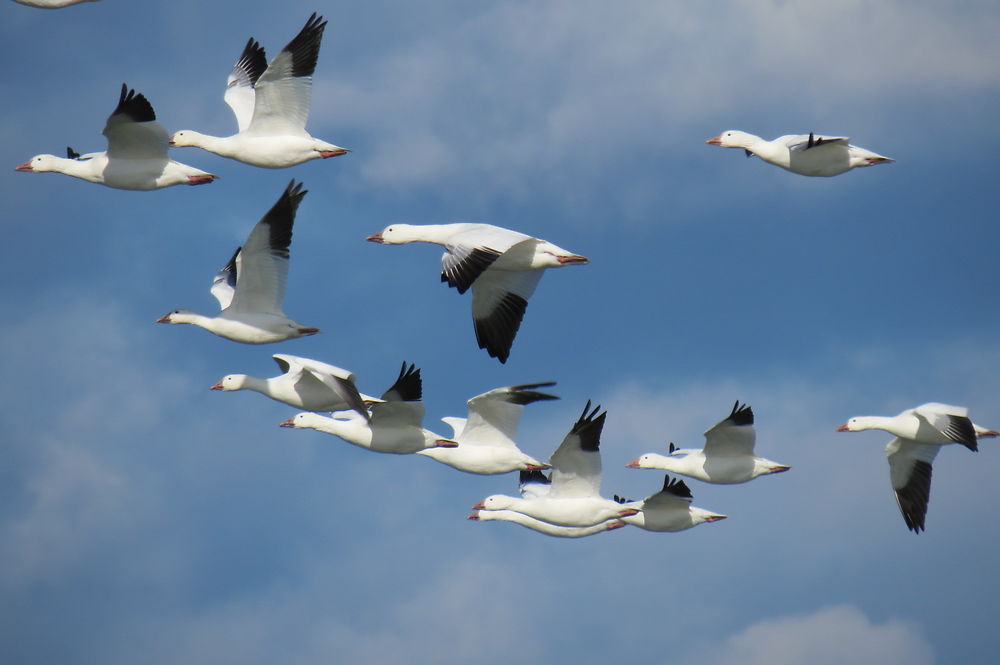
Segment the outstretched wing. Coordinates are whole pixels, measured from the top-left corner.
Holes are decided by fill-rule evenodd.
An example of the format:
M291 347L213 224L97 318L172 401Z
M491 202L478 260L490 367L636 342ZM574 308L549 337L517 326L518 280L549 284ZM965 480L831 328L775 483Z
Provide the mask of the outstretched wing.
M239 132L244 131L249 125L253 116L255 101L255 93L254 86L267 67L267 63L264 50L256 40L251 37L248 41L227 80L227 86L224 95L224 100L231 108L236 118Z

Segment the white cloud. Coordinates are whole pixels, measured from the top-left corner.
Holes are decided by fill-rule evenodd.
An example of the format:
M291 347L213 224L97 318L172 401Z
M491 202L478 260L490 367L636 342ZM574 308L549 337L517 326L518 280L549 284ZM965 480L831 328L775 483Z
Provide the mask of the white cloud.
M882 623L875 623L860 610L851 606L834 606L811 613L761 621L730 637L719 647L710 649L686 662L699 662L705 665L841 665L932 665L935 661L933 651L919 628L911 623L893 617Z

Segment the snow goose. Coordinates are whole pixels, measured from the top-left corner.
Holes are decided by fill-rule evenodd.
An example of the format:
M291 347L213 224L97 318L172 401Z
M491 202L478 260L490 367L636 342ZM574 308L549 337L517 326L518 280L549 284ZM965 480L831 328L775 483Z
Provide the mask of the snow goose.
M239 133L228 137L215 137L188 130L176 131L170 138L170 145L178 147L195 146L225 157L256 166L268 168L285 168L316 159L347 154L346 149L312 137L305 129L310 107L312 79L326 22L314 12L297 36L267 66L264 50L254 39L250 38L227 81L227 88L224 98L236 117Z
M850 139L846 137L817 136L813 133L806 135L787 135L768 141L754 135L736 130L730 130L710 139L706 143L723 147L744 149L748 157L754 155L769 163L799 174L809 176L834 176L856 168L891 162L895 160L849 144Z
M264 379L244 374L229 374L212 386L210 390L232 391L253 390L275 400L306 411L340 411L352 409L364 417L369 417L364 401L374 401L371 397L360 394L355 386L355 375L351 372L319 361L286 354L273 354L273 358L283 372L281 376Z
M624 505L633 505L641 508L640 512L635 515L620 518L624 522L649 531L668 532L684 530L708 522L714 522L726 518L726 515L691 506L692 496L690 490L684 482L678 479L672 479L666 474L662 490L640 502L634 502L615 496L616 501Z
M399 454L408 454L436 446L455 447L457 443L442 437L422 427L424 407L421 401L422 383L419 370L411 364L408 368L404 362L397 380L382 396L383 401L370 406L371 415L369 420L351 411L346 418L342 413L330 418L309 412L300 413L279 425L283 427L315 429L338 437L352 444L377 452Z
M472 287L472 313L477 344L502 363L506 362L530 297L538 284L544 269L588 263L587 258L567 251L543 240L497 226L474 223L456 223L437 225L419 225L395 224L367 237L368 241L384 244L403 244L413 242L427 242L443 246L441 281L463 293Z
M585 527L561 526L549 523L512 510L478 510L469 515L467 519L483 521L495 520L512 522L550 536L565 538L578 538L605 532L626 526L624 521L616 519Z
M153 190L181 184L194 185L211 183L217 176L169 159L166 129L156 121L155 112L146 98L123 83L118 105L108 119L103 132L108 144L107 151L79 155L69 148L67 159L49 154L39 154L14 169L23 172L56 172L114 188L132 190Z
M518 425L525 405L538 401L559 399L552 395L536 391L535 389L555 385L554 382L518 385L495 389L471 398L467 403L468 418L448 417L441 419L454 429L454 439L459 445L453 448L429 448L418 453L462 471L484 475L500 474L520 469L541 469L550 466L522 453L515 442Z
M85 2L95 2L99 0L13 0L20 4L39 8L54 9L66 7L71 5L78 4Z
M555 525L584 527L638 513L638 508L621 506L617 502L600 496L601 464L599 445L606 412L598 413L600 405L591 410L589 400L582 414L551 457L551 487L545 494L531 498L519 498L503 495L491 495L473 507L474 510L494 510L509 509Z
M732 484L743 483L759 476L786 471L791 467L754 455L755 441L754 416L751 408L737 401L729 416L704 432L706 441L703 449L677 449L671 442L668 456L653 453L645 454L627 464L628 468L661 469L716 484Z
M296 211L307 190L301 190L302 184L292 180L280 198L262 219L255 225L242 248L238 248L226 266L216 276L211 291L218 301L221 309L219 316L209 317L178 308L158 319L159 323L192 323L229 340L252 344L269 343L319 333L319 329L304 326L288 318L282 310L289 260L289 248Z
M995 436L996 433L973 424L968 417L968 410L962 407L938 403L926 403L891 417L875 416L863 416L850 418L846 423L838 427L836 431L859 431L873 429L884 430L898 437L923 444L943 445L958 442L973 451L978 451L977 436Z

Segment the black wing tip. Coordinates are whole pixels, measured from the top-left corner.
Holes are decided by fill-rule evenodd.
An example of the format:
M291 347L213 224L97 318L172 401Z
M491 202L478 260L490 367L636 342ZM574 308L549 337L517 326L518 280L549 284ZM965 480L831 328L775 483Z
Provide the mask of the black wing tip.
M265 50L255 38L250 37L237 61L236 66L242 69L246 74L251 85L255 84L259 78L267 68L267 63Z
M556 400L560 397L536 391L535 392L534 388L546 387L556 385L556 382L546 382L544 383L526 384L510 386L506 396L508 402L519 405L525 405L539 401Z
M458 262L448 271L441 271L441 281L447 283L449 287L455 288L463 295L489 266L500 257L501 252L488 248L474 248L465 258Z
M614 493L613 498L614 501L620 504L630 503L634 500L628 499L619 495L615 494Z
M67 146L66 153L68 159L77 159L80 157L80 153L76 152L71 146Z
M292 54L292 77L307 77L313 74L318 58L322 38L327 22L314 11L309 19L297 35L282 49Z
M978 452L978 441L975 430L971 420L968 417L949 415L949 425L944 429L944 434L956 443L960 443L974 452Z
M112 114L112 116L120 114L128 115L134 122L142 122L155 121L156 117L152 106L142 93L138 93L133 89L128 88L127 84L123 83L121 88L119 102Z
M519 484L524 485L530 483L551 484L551 479L538 469L525 470L521 469L519 473Z
M571 434L575 434L580 437L580 448L586 451L599 451L600 439L606 417L608 411L603 411L598 415L602 405L598 405L591 409L591 401L588 400L581 415L571 430Z
M894 491L897 503L907 528L915 533L919 533L925 529L925 521L930 495L930 489L932 474L932 464L922 460L916 460L908 482L903 488Z
M506 293L489 316L481 319L474 319L474 328L479 348L486 350L489 356L497 358L501 363L505 363L509 357L512 345L518 331L527 306L527 300L514 293Z
M422 398L422 385L421 370L411 363L407 367L407 362L403 360L399 374L395 382L383 395L383 399L386 399L386 395L394 391L399 395L402 401L420 401Z
M684 481L678 478L671 479L669 475L665 475L663 487L662 491L683 498L694 498L689 488Z
M675 452L675 450L679 450L678 449L673 442L669 442L668 454L671 454Z
M751 406L744 404L740 404L739 400L737 400L728 418L730 420L736 425L741 426L754 424L754 416Z

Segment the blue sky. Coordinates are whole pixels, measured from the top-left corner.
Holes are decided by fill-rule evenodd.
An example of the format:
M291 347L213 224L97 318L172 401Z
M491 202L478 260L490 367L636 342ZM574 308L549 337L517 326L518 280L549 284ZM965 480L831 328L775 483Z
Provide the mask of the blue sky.
M891 414L930 400L966 405L978 424L1000 428L996 184L1000 9L992 2L448 2L209 3L104 1L55 11L0 5L0 37L8 56L2 112L5 302L0 475L0 661L23 663L554 663L986 663L999 651L997 444L987 439L978 454L950 446L937 457L926 533L908 533L889 491L884 433L834 433L850 415ZM521 425L521 448L539 458L550 454L589 398L606 406L603 492L642 497L660 488L662 474L623 468L635 456L675 443L689 448L740 399L755 408L759 452L794 469L738 487L690 482L696 504L731 517L678 535L626 529L573 542L549 538L509 524L467 522L468 507L491 493L516 491L514 476L471 477L423 458L372 454L317 432L277 428L294 410L255 394L208 391L226 373L275 376L278 351L350 367L364 392L380 393L405 359L422 367L428 427L447 434L438 417L464 415L465 399L500 385L553 380L560 401L529 406ZM104 150L101 129L124 81L148 97L165 127L227 135L236 125L222 98L225 78L249 35L276 54L315 10L330 19L316 72L310 131L354 152L278 172L258 169L186 147L173 158L223 176L210 186L124 193L59 175L14 173L13 168L37 153ZM392 222L440 223L485 221L536 235L591 258L591 265L547 273L531 302L506 366L475 348L467 299L439 283L437 247L380 247L362 239ZM154 325L155 318L178 306L211 313L210 279L293 177L309 188L296 222L285 312L322 334L261 348L234 344L192 327ZM841 135L898 162L826 179L800 177L703 142L729 128L767 136L813 131Z

